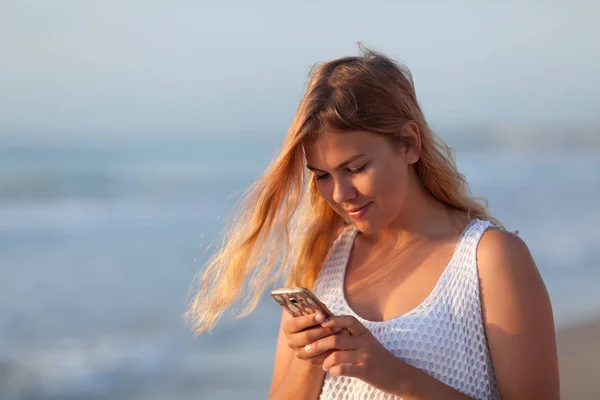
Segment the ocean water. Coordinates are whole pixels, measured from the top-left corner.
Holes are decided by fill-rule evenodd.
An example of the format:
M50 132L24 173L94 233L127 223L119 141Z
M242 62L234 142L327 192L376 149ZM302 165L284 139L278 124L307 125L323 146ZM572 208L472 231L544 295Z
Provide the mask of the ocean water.
M234 321L225 317L213 333L194 338L182 319L190 283L207 259L237 195L262 172L281 142L277 139L192 139L180 140L128 138L60 140L39 138L1 140L0 145L0 398L5 400L104 399L264 399L269 387L280 308L266 297L252 316ZM457 151L457 163L472 185L473 193L488 198L491 211L511 229L517 229L530 247L550 293L558 327L600 313L600 272L597 266L600 250L600 156L584 149L563 152L559 149L536 152L495 152L465 146Z

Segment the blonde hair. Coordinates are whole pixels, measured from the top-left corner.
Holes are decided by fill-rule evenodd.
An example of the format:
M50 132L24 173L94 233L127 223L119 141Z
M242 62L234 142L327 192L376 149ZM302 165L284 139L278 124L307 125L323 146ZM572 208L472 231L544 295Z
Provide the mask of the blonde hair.
M464 176L458 172L450 149L429 127L418 103L411 74L406 67L379 53L361 47L363 55L341 58L322 63L314 68L305 94L299 106L279 155L261 177L246 192L239 205L239 214L228 223L220 250L215 254L198 280L198 288L185 314L197 335L211 329L226 310L238 302L244 305L237 317L245 316L254 310L265 289L285 277L289 286L312 287L333 241L345 222L321 197L305 166L304 143L327 130L343 131L362 130L384 135L395 141L411 145L400 133L403 125L412 120L419 126L421 137L420 159L414 166L418 178L431 195L451 209L466 212L469 216L489 220L501 226L499 222L490 216L486 206L472 196Z

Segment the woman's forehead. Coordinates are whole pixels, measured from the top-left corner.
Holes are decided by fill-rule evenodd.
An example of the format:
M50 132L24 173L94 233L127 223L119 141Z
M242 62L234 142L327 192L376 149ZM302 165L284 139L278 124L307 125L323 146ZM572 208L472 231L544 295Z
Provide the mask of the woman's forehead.
M341 160L347 159L361 153L371 153L377 150L383 143L383 137L369 132L363 131L333 132L329 131L318 135L312 140L304 144L304 149L308 163L323 165L335 164Z

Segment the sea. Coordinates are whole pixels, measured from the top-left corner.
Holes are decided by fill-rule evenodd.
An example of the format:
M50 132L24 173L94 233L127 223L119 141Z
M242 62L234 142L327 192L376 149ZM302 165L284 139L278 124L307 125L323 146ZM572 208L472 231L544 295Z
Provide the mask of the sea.
M190 135L176 138L135 135L0 136L0 400L185 399L266 399L271 378L276 336L281 310L266 295L252 315L237 320L227 313L214 330L195 338L183 318L192 282L219 243L224 224L242 191L258 177L275 155L283 139L279 137L233 137L225 135ZM456 149L457 166L466 177L475 195L487 198L492 213L527 242L549 291L558 328L600 315L600 268L600 153L586 148L498 148L462 141Z

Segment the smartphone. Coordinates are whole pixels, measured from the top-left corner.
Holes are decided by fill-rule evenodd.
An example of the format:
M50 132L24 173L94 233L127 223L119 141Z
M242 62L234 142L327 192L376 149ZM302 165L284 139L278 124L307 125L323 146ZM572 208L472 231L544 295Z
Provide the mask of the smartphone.
M272 290L270 295L289 313L295 317L312 314L318 311L322 312L327 317L332 317L333 315L321 301L309 290L305 288L299 287L297 288L284 288Z

